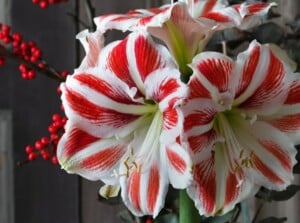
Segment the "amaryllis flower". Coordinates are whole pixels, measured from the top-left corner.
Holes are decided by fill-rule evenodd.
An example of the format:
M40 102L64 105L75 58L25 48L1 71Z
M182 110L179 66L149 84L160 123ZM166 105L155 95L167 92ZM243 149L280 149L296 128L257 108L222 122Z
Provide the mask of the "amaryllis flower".
M233 208L235 204L256 193L260 186L277 190L285 189L291 182L293 178L292 170L295 160L296 150L293 145L300 140L295 140L295 136L300 134L300 83L299 74L294 74L288 65L283 62L276 54L269 45L261 45L254 41L250 45L248 50L238 55L236 62L222 54L214 52L201 53L194 58L191 66L194 72L188 84L191 91L186 104L183 108L185 117L184 132L184 141L188 144L194 165L193 172L193 182L187 190L189 195L194 201L201 214L208 216L225 213Z
M131 31L145 29L153 35L164 41L174 56L179 66L182 73L188 74L190 70L187 65L191 62L193 56L200 52L208 41L211 36L215 31L230 27L235 27L246 28L256 22L258 17L265 14L274 3L257 3L249 5L243 4L226 7L226 5L223 0L200 0L188 1L184 0L173 4L165 5L159 8L132 10L125 14L114 14L104 15L94 19L98 30L104 32L109 29L118 29L124 31Z
M128 208L136 215L150 214L156 216L164 205L164 200L170 183L176 188L185 188L191 181L191 166L188 152L177 142L183 130L183 117L180 106L187 93L187 86L180 81L180 74L166 48L160 45L156 45L146 33L131 33L125 40L113 42L102 49L100 53L93 52L88 61L98 61L92 64L90 68L80 69L66 79L66 83L62 85L62 100L68 120L65 133L58 146L58 156L61 166L69 172L79 174L91 180L101 180L110 185L121 185L121 195ZM101 47L94 47L93 49L101 49Z

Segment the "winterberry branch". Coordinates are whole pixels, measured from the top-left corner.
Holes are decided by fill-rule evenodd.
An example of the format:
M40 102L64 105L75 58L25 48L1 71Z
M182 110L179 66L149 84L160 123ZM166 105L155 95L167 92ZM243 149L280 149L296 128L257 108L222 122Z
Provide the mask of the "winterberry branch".
M43 61L41 63L37 64L31 62L24 59L20 56L16 55L8 50L8 49L2 46L0 48L0 54L2 57L11 59L21 63L20 67L19 67L21 71L22 64L23 64L28 68L36 71L47 76L48 77L58 81L61 82L65 81L65 77L64 77L57 71L52 67L47 64Z

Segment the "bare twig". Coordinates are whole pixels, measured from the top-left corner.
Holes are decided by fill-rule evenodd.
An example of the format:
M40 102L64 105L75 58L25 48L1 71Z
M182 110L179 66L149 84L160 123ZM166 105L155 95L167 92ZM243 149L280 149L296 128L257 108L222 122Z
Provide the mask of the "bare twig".
M91 0L85 0L85 5L86 13L88 18L90 30L91 28L93 32L96 28L95 24L94 24L93 20L95 16L95 9L92 4Z

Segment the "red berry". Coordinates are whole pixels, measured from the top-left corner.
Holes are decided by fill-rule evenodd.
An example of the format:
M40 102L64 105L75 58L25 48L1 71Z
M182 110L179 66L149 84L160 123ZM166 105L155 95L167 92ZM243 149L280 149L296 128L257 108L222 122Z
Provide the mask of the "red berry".
M43 145L46 146L49 144L49 139L46 137L42 137L41 140L40 140Z
M57 165L58 164L58 160L56 156L53 156L51 160L53 164Z
M52 115L52 121L54 121L52 122L61 121L61 116L58 114L56 113Z
M33 151L32 153L28 154L28 160L32 161L36 159L36 155Z
M33 5L34 4L37 4L41 1L39 0L32 0Z
M26 153L29 154L34 152L34 148L30 145L27 145L25 148Z
M36 77L36 72L33 70L29 70L31 71L28 71L27 75L28 79L32 79Z
M41 1L39 4L40 8L44 9L48 8L49 4L47 1Z
M38 67L42 69L46 67L46 64L42 62L38 64Z
M38 151L39 150L43 149L44 146L41 141L36 141L35 143L35 147Z
M50 157L50 155L48 151L44 150L42 150L41 153L42 157L44 160L48 160Z
M0 58L0 66L3 66L5 63L5 58L1 57Z

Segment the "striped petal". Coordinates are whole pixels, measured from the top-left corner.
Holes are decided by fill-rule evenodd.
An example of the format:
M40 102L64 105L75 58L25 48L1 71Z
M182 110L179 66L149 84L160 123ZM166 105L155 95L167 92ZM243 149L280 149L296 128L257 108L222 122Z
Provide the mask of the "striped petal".
M191 67L193 68L194 74L198 79L202 86L206 87L206 91L200 88L192 91L198 91L205 95L209 92L210 95L205 97L211 97L217 104L221 104L227 106L231 104L233 99L233 93L231 88L232 72L234 66L234 62L228 57L222 54L213 52L205 52L197 55L193 60ZM192 82L188 83L192 85Z
M284 102L289 91L289 86L292 79L289 73L292 73L286 66L272 51L268 45L261 45L254 41L251 44L248 50L244 53L238 56L236 73L241 76L235 78L238 82L238 87L237 92L238 98L235 100L234 105L239 105L239 107L245 109L249 112L254 111L258 114L267 114L274 113Z
M270 189L283 190L293 181L293 167L296 162L295 157L297 151L296 150L292 141L285 135L277 129L263 122L258 121L253 124L244 121L240 123L240 128L236 130L236 134L241 146L244 148L244 152L248 150L248 158L249 164L245 171L249 178L256 183Z
M225 8L228 4L226 0L180 0L178 1L185 2L186 2L188 6L190 14L195 18L200 17L198 16L204 15L209 12L212 11L219 9Z
M77 34L76 38L79 39L83 46L86 53L85 57L82 61L80 65L77 69L78 71L82 71L89 68L95 67L98 65L99 55L101 51L104 46L104 38L102 33L97 31L93 33L89 33L88 30L85 30Z
M201 215L209 216L222 215L233 209L236 204L253 195L258 191L259 187L244 179L242 173L236 174L237 173L232 173L226 169L226 165L221 165L225 162L221 160L215 160L211 158L195 164L194 168L193 177L193 181L192 186L188 187L187 191L190 197L194 200L195 204Z
M137 216L147 215L151 215L155 218L163 207L165 198L168 188L168 178L165 171L161 170L159 163L153 162L149 167L144 169L142 165L139 169L133 169L128 175L121 177L120 182L122 191L121 195L126 206ZM123 165L120 170L120 172L127 172L127 166Z
M300 88L300 84L299 75L298 73L296 79L292 82L288 95L282 107L273 115L269 117L264 118L265 121L267 121L273 126L286 134L293 140L296 145L300 143Z
M125 31L131 31L145 28L153 23L157 23L161 25L164 21L163 20L164 15L167 14L170 7L170 5L165 5L158 8L142 9L132 10L124 14L111 14L100 16L94 19L95 24L97 25L97 29L101 31L101 32L105 32L110 29L115 29ZM157 18L159 15L160 19Z
M166 68L152 73L148 76L145 82L146 93L146 97L158 103L159 108L162 113L163 118L163 122L162 131L160 138L165 143L173 142L182 132L183 120L183 116L180 109L177 106L181 104L187 95L187 89L186 85L181 82L180 78L180 74L178 70Z
M66 127L66 132L58 143L57 155L60 165L69 173L76 173L90 180L101 180L109 184L113 184L118 183L118 178L112 174L118 169L120 163L125 155L128 142L128 140L118 140L114 138L104 139L94 136L84 131L72 124L68 123Z
M145 94L145 88L144 83L149 74L155 71L160 70L166 67L171 68L175 68L175 65L169 52L161 45L155 44L149 35L143 32L137 32L130 34L127 38L122 41L110 44L107 48L103 50L103 54L100 55L103 59L99 66L109 70L121 79L125 81L129 86L135 86L143 94Z
M134 99L136 92L135 88L129 88L126 84L110 73L105 72L98 69L93 69L83 73L73 75L67 79L66 83L62 87L62 98L66 115L70 119L85 131L100 137L110 137L115 135L124 136L131 132L147 118L143 115L154 110L154 106L141 104Z
M170 182L174 188L178 188L182 189L188 187L192 179L191 170L191 164L190 157L188 153L184 147L177 143L175 143L168 146L166 146L164 150L163 148L161 151L162 160L166 161L164 168L167 170L169 177Z
M254 25L258 24L262 19L263 16L266 15L270 8L276 5L275 3L256 3L248 5L246 4L235 5L224 8L213 10L203 14L199 18L200 20L204 18L210 20L215 21L218 26L217 29L222 29L232 27L237 27L243 29L247 29Z

